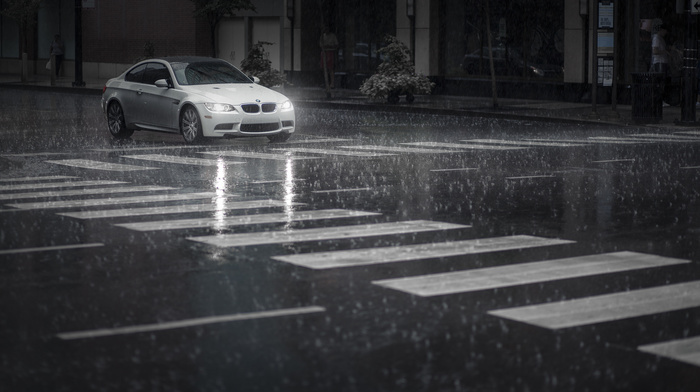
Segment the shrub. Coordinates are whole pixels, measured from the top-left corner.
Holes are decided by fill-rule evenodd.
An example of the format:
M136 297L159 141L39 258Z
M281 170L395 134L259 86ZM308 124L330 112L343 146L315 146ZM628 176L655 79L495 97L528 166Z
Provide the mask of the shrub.
M271 62L268 58L268 55L264 48L265 45L273 45L269 42L260 41L253 45L246 58L241 62L241 70L248 75L254 76L260 78L260 84L266 87L271 87L286 84L286 76L277 70L272 69Z
M360 92L372 99L383 99L387 98L391 101L399 95L406 94L407 100L412 101L413 94L429 94L434 84L426 76L416 74L414 67L410 60L410 52L408 48L394 36L388 36L385 38L386 46L377 51L383 58L382 62L378 67L377 72L369 78L363 82L360 88Z

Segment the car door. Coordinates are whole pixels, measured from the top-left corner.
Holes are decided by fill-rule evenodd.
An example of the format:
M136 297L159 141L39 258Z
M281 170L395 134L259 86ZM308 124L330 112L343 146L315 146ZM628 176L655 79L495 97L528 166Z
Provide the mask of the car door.
M165 79L172 87L172 77L168 69L162 63L149 63L142 82L143 82L141 98L143 103L143 124L149 127L161 129L175 129L177 124L177 109L179 102L178 91L171 88L159 87L155 85L156 81Z
M143 91L143 86L142 81L147 68L147 64L142 64L129 71L125 76L125 81L124 86L120 94L120 100L124 113L125 118L128 124L142 124L144 119L143 103L141 98Z

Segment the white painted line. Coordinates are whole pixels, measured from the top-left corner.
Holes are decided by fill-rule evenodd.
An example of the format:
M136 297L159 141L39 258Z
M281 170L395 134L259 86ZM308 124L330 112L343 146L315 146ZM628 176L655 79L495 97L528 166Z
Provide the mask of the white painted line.
M504 179L509 180L521 180L540 179L546 179L557 178L557 176L553 175L530 175L528 176L521 176L507 177Z
M551 239L521 235L517 236L500 237L448 242L364 249L275 256L271 258L281 261L312 269L325 269L378 264L465 255L548 246L573 243L574 241Z
M305 148L287 148L283 149L272 149L278 151L284 151L294 153L305 153L312 154L331 155L335 155L357 157L374 157L391 156L396 154L372 153L368 153L348 151L336 150L321 149Z
M646 139L657 139L660 141L670 141L691 142L700 142L700 138L689 136L683 136L672 134L651 134L647 133L645 134L635 134L627 135L630 137Z
M370 191L373 189L371 188L368 187L364 188L353 188L341 189L325 190L321 190L313 191L310 193L319 194L340 193L349 192L366 191Z
M557 140L558 142L573 143L598 144L625 144L623 145L632 144L637 144L641 143L641 142L628 139L624 138L618 138L610 139L612 138L601 137L601 139L597 139L595 137L587 139L563 139ZM547 142L552 140L546 139L523 139L525 140Z
M510 140L488 139L472 139L470 140L460 140L461 142L475 144L487 144L508 145L512 145L526 147L573 147L584 146L587 144L579 143L560 142L554 141L548 141Z
M318 139L293 139L289 141L285 142L285 144L298 144L317 143L340 142L349 142L354 140L352 139L330 138L322 138Z
M86 189L77 190L55 191L32 192L11 194L0 194L0 200L12 200L40 198L61 197L71 196L94 195L101 195L123 193L146 192L177 189L175 188L157 186L133 186L131 187L116 187L108 188Z
M674 134L687 135L696 136L700 136L700 131L692 130L694 131L684 131L674 132Z
M89 169L111 171L118 171L123 172L145 170L156 170L160 168L139 166L110 163L91 160L79 159L69 159L67 160L49 160L45 162L73 167Z
M144 222L117 224L115 226L137 231L148 231L171 230L198 228L220 228L238 226L275 223L286 223L302 221L356 217L376 216L382 214L368 212L334 209L325 210L303 211L236 216L222 217L187 219L163 221Z
M640 269L689 263L688 260L673 259L656 256L630 252L613 253L544 261L469 270L377 281L372 283L385 287L425 297L477 291L573 278Z
M66 340L72 340L114 336L148 332L153 332L221 323L270 318L290 316L297 316L315 313L325 312L325 308L318 306L309 306L305 307L292 308L264 311L198 318L175 321L114 328L107 328L92 330L60 333L56 335L59 339Z
M700 166L688 166L686 167L680 167L680 169L700 169Z
M88 151L103 152L126 152L131 151L154 150L167 150L180 149L189 148L187 149L203 148L208 147L201 145L176 145L172 146L155 146L133 147L109 148L95 149L91 149Z
M223 234L210 236L188 237L189 240L219 247L234 247L254 245L277 244L307 241L318 241L338 239L358 238L374 236L402 234L468 228L472 226L430 221L418 220L410 221L347 226L281 231L274 231L237 234Z
M492 315L525 323L553 330L613 321L696 307L700 306L700 281L692 281L685 283L668 285L651 288L552 303L491 311L487 312Z
M374 151L385 151L399 153L454 153L457 151L454 151L443 149L412 148L410 147L384 146L359 145L357 146L338 146L338 148L349 149L365 150Z
M12 191L32 189L46 189L66 187L98 186L106 185L125 184L128 182L118 181L97 180L95 181L85 181L63 182L25 184L13 185L0 185L0 191Z
M475 171L479 169L477 168L450 168L448 169L434 169L429 171L434 172L444 172L463 171Z
M7 255L29 253L51 251L69 250L89 248L105 246L101 243L88 243L86 244L75 244L55 246L37 247L28 248L10 249L0 250L0 255Z
M192 193L178 194L156 195L125 197L98 199L76 200L48 202L22 203L9 204L6 206L22 209L43 209L66 208L89 207L124 204L135 204L151 202L161 202L187 200L206 199L227 196L231 195L221 195L211 192L205 193Z
M603 160L591 161L591 163L631 163L635 161L635 159L612 159L610 160Z
M55 180L74 179L79 177L71 176L39 176L37 177L33 177L11 178L0 178L0 182L17 182L36 181Z
M176 156L157 154L145 154L143 155L127 155L122 157L126 158L156 162L167 163L184 164L188 165L203 166L218 166L222 164L226 165L243 164L246 162L241 162L227 161L215 159L207 159L187 157Z
M402 143L403 145L407 145L429 147L449 148L453 149L470 150L519 150L526 149L526 147L499 146L495 145L475 144L471 145L467 144L453 143L431 142L414 142L410 143Z
M37 153L29 153L7 154L0 154L1 157L27 157L46 156L56 156L69 154L66 152L55 153L49 152L39 152Z
M655 141L649 140L639 139L627 137L609 137L599 136L597 137L589 137L588 140L592 142L596 141L599 142L603 142L613 144L617 143L626 144L639 144L652 143Z
M252 201L241 201L237 202L225 201L221 203L206 202L205 204L191 204L160 207L154 207L132 208L108 210L86 211L58 213L58 215L63 215L78 219L93 219L153 215L178 214L200 212L220 212L229 210L267 208L272 207L281 207L300 206L304 203L288 203L283 201L269 200L254 200Z
M687 338L658 343L639 346L638 350L648 353L668 358L696 366L700 366L700 337L690 337L692 338Z
M263 159L284 161L293 160L318 159L318 157L301 157L295 156L291 154L269 153L264 153L245 151L213 151L209 152L200 152L200 154L213 155L224 157L252 158L257 159Z

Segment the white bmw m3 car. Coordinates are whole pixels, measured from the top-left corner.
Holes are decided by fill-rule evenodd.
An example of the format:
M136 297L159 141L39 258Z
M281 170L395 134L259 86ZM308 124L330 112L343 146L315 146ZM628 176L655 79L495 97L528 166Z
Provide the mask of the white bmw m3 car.
M165 57L145 60L134 65L121 75L108 81L103 90L101 105L107 119L109 131L115 139L129 138L135 130L181 133L186 143L199 142L203 137L246 136L265 136L272 142L282 142L287 140L295 130L295 112L291 101L283 95L256 83L237 68L224 60L202 57Z

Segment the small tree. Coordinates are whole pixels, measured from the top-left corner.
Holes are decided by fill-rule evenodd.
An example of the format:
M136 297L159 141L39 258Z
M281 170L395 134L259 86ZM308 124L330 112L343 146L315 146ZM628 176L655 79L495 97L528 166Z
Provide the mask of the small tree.
M16 21L19 28L21 50L23 65L23 70L26 69L26 64L24 63L28 46L28 37L30 28L36 23L37 14L40 6L41 0L4 0L5 5L2 10L2 14ZM22 82L26 81L26 76L24 72L22 72Z
M252 4L251 0L191 0L195 5L195 9L194 13L195 17L206 19L210 27L210 33L212 57L217 57L216 42L216 32L219 22L227 15L233 16L237 11L246 10L256 11L256 7Z
M241 63L241 67L242 71L249 75L255 76L260 79L260 84L267 87L270 87L284 84L286 81L286 76L277 70L272 69L271 62L268 58L267 53L264 48L265 45L273 45L269 42L260 41L253 45L246 58Z
M423 75L417 75L413 65L410 60L410 52L406 45L401 42L394 36L387 36L385 39L387 45L377 52L384 57L382 62L378 67L377 72L364 82L360 87L360 91L372 99L382 99L386 98L389 102L394 103L398 102L399 96L405 94L408 102L412 102L414 98L414 94L429 94L435 84L430 82L428 78Z

